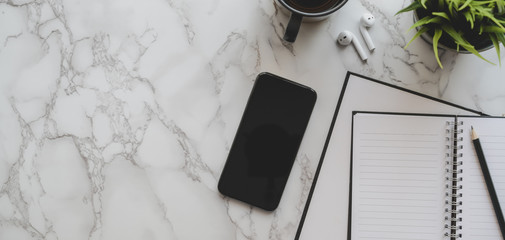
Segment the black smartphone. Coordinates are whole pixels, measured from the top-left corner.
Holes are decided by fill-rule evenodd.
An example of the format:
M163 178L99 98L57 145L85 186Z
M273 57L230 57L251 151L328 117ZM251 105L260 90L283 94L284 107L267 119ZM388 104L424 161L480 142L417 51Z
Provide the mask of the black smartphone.
M317 96L315 91L308 87L269 73L261 73L257 77L241 120L218 184L218 189L223 195L231 197L257 207L270 211L275 210L279 203L305 131L309 121Z

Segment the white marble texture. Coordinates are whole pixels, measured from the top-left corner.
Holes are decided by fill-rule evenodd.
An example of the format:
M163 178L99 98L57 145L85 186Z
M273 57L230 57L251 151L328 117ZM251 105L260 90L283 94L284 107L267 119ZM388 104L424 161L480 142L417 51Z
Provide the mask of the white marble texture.
M393 1L352 0L326 21L304 24L294 45L284 44L281 40L287 19L270 0L46 0L0 0L0 239L293 239L303 210L346 71L350 70L493 115L505 113L505 67L493 66L473 56L448 52L442 54L443 70L435 63L430 46L418 39L407 50L402 48L414 33L406 31L412 22L412 14L393 15L411 1ZM271 214L221 196L217 190L217 182L255 77L261 71L269 71L309 86L318 92L318 101L279 208ZM336 46L334 41L339 32L345 29L353 31L364 45L358 30L359 17L367 10L377 17L376 25L369 30L377 47L366 63L361 62L354 49ZM493 49L483 54L497 64L498 59Z

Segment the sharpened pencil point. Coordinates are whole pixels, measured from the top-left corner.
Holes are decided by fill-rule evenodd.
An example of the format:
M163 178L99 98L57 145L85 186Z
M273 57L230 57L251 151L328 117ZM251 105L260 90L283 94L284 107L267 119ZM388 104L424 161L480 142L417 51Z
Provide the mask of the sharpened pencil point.
M471 139L473 140L478 139L478 136L476 132L473 127L472 125L471 127Z

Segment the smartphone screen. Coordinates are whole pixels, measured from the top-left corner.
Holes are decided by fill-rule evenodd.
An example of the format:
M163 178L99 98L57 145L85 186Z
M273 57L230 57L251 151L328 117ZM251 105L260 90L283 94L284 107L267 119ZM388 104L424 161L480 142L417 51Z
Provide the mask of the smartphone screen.
M279 203L298 150L311 115L316 99L316 92L310 88L269 73L261 73L257 78L249 98L226 162L218 184L218 189L222 194L239 200L260 208L270 211L276 209Z

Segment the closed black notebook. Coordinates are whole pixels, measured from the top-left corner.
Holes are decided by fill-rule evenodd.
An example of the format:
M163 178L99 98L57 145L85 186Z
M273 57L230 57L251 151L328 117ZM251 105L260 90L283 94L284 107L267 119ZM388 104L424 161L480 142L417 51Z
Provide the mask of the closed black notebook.
M501 204L505 207L505 148L505 118L487 117L392 113L357 112L353 115L351 164L352 168L350 212L349 217L350 231L347 239L402 239L406 240L465 239L475 240L502 239L496 218L470 135L471 125L478 131Z

